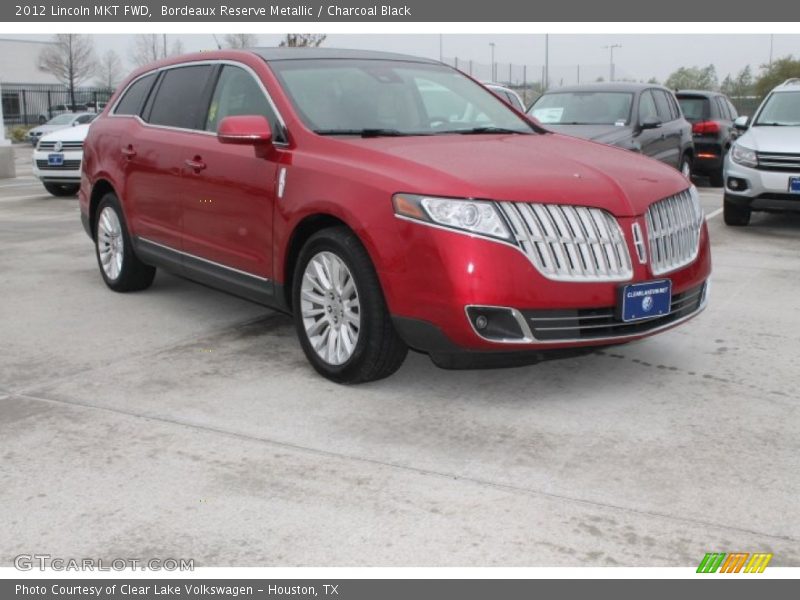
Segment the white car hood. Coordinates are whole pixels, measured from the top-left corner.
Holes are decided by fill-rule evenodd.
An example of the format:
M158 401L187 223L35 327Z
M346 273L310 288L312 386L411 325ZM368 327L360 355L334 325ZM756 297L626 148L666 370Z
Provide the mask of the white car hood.
M87 135L90 127L90 123L85 125L78 125L73 127L69 126L45 135L40 138L40 140L49 141L74 142L83 142Z
M739 137L736 143L744 147L761 152L788 153L795 153L800 154L800 127L792 126L755 126L749 128L743 136Z

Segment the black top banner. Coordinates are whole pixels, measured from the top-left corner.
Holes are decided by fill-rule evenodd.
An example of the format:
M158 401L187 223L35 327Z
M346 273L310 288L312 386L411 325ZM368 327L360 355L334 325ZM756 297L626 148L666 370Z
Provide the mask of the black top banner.
M139 0L128 5L114 0L66 0L21 2L0 2L0 20L7 22L262 22L359 22L378 21L401 22L712 22L775 22L800 21L800 3L783 0L761 0L757 6L743 0L671 0L667 2L643 2L639 0L560 0L556 2L513 0L386 0L382 3L368 0L342 0L338 2L247 0Z

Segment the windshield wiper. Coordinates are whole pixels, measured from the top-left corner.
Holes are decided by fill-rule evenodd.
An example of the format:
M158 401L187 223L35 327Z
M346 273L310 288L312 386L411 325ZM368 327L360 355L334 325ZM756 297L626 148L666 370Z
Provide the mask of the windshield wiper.
M347 135L358 136L366 138L373 137L399 137L404 136L427 135L422 133L403 132L397 129L383 128L366 128L362 129L322 129L314 130L314 132L320 135L332 136L339 135Z
M477 127L466 129L449 130L445 131L435 132L438 134L460 134L464 135L477 134L518 134L527 135L533 132L527 132L508 128L489 126L482 127Z

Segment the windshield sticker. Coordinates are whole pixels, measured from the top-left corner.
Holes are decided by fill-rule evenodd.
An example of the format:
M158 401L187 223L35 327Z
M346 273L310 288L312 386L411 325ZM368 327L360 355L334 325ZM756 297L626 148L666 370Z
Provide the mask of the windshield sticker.
M564 107L557 107L553 108L542 108L533 110L533 116L541 122L544 123L556 123L560 122L564 111Z

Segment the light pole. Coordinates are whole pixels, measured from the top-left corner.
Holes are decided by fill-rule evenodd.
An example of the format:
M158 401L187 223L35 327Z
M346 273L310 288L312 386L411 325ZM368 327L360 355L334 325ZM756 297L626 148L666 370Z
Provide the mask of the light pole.
M773 56L774 38L774 34L770 34L770 44L769 61L769 65L771 68L773 61Z
M614 64L613 53L615 48L620 48L623 46L620 44L614 44L608 45L602 47L610 51L610 81L614 82L615 74L615 69Z
M545 62L543 87L543 91L547 90L549 86L549 34L545 34Z
M490 41L489 45L491 48L491 74L490 78L493 83L495 80L495 43Z
M443 63L443 34L439 33L439 61Z

